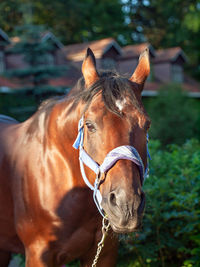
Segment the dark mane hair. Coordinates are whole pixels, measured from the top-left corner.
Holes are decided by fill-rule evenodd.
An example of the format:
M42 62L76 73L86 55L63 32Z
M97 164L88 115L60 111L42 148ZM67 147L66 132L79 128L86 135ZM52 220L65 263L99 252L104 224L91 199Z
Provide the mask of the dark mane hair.
M120 115L119 111L116 106L116 100L121 100L128 96L132 104L138 108L140 108L134 92L132 87L130 83L127 78L120 75L115 71L100 71L99 74L100 79L91 86L91 87L86 89L85 86L84 77L80 78L75 86L72 90L71 94L64 96L57 96L46 100L41 103L38 109L38 114L44 111L49 113L55 104L60 100L64 101L65 100L70 99L75 102L71 109L74 110L75 106L82 100L86 103L86 110L89 105L96 94L102 94L102 99L105 104L106 108L112 112Z
M74 101L73 109L75 104L76 106L80 100L83 100L86 104L86 110L93 98L96 94L102 94L102 99L107 109L108 109L112 112L118 115L121 115L116 105L116 100L121 100L125 98L123 97L129 97L130 100L132 104L138 108L139 108L138 102L135 95L132 87L130 83L127 78L120 75L117 72L113 71L106 71L98 73L100 77L98 81L94 83L91 87L86 89L85 87L84 78L82 77L77 83L75 89L75 93L71 95L71 98L75 100Z
M120 75L114 71L105 71L99 73L99 80L90 87L86 89L84 79L83 77L79 79L76 85L72 90L71 94L64 96L57 96L46 100L41 103L29 127L28 132L31 135L37 128L39 124L39 118L42 113L45 113L45 122L47 121L48 117L52 110L52 109L59 101L72 100L74 104L70 108L68 112L69 113L73 112L76 107L81 100L86 103L85 109L86 111L91 102L94 96L101 93L102 95L102 99L107 109L121 117L122 115L116 105L116 100L122 100L126 97L128 97L130 101L135 107L141 111L141 107L137 100L133 89L128 79Z
M136 108L140 109L140 106L137 100L133 89L130 83L127 78L123 77L114 71L105 71L98 73L100 77L98 81L94 83L91 87L86 89L84 79L83 77L79 79L76 85L72 90L73 90L72 94L64 96L59 96L48 99L42 102L37 111L35 116L34 116L29 128L29 132L33 132L38 126L38 122L40 114L44 112L45 114L45 121L46 121L54 105L60 101L71 100L74 102L70 109L69 113L74 111L74 110L77 105L82 99L86 104L85 110L87 109L91 102L94 96L101 93L102 95L102 99L107 109L121 117L122 115L116 105L116 100L122 100L126 97L128 97L130 101Z

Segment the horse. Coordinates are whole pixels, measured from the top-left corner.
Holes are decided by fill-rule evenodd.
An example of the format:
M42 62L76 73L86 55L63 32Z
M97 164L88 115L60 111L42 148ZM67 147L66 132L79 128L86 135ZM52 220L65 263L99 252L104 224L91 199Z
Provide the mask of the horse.
M83 267L91 266L96 253L98 243L102 236L102 219L106 218L111 226L105 239L104 245L96 266L101 267L111 267L116 266L118 245L117 234L133 232L140 229L145 205L145 195L142 189L145 168L147 170L147 133L150 126L150 120L141 101L141 93L150 70L149 53L147 48L140 56L138 64L133 74L130 78L123 77L114 71L97 71L95 57L92 51L88 48L82 67L82 77L69 95L56 97L43 102L35 113L25 121L20 123L13 119L5 116L0 116L0 267L7 267L12 253L20 253L25 254L26 267L57 267L77 259Z

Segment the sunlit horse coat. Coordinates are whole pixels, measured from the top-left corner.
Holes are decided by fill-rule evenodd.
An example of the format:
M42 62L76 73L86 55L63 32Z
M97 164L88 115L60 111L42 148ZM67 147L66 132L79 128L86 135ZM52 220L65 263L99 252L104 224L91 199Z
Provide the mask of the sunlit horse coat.
M25 253L26 257L26 267L55 267L79 258L82 266L91 266L96 252L98 242L101 238L101 225L102 217L94 203L91 191L82 179L79 163L79 152L72 147L78 132L78 123L81 117L84 116L84 136L83 145L86 152L100 165L109 151L119 146L132 146L138 151L145 169L147 164L146 137L150 122L141 102L141 93L145 81L149 73L149 64L148 49L141 55L138 66L130 79L126 79L113 72L97 72L93 53L89 49L82 66L83 77L68 96L61 98L50 100L42 104L36 113L23 123L18 123L10 118L0 117L0 267L7 267L12 252ZM111 232L124 233L134 231L140 227L144 208L145 198L142 189L141 175L138 166L132 161L123 159L116 162L114 166L104 174L104 178L99 186L102 198L101 205L103 210L107 215L112 228L107 238L97 266L106 267L115 266L117 255L117 239ZM86 166L85 171L90 183L94 184L95 174Z

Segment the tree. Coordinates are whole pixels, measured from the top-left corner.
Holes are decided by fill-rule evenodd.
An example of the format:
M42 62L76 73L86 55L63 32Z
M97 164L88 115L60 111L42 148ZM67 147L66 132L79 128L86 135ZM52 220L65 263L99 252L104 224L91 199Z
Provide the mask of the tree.
M15 31L13 25L22 25L23 23L27 23L27 9L32 17L32 23L39 25L47 25L62 42L66 44L71 43L75 43L108 37L112 36L116 38L121 33L124 31L124 18L122 10L122 4L120 0L109 0L111 1L103 0L59 0L55 1L49 0L45 0L41 1L37 0L32 1L24 0L9 0L2 4L0 2L0 13L4 15L0 19L0 27L8 33L15 34ZM5 14L6 9L7 10L15 15L13 17Z
M200 80L200 52L199 48L200 44L200 0L173 0L169 1L161 0L126 0L124 3L124 11L126 16L127 28L126 36L128 36L127 40L128 42L135 41L140 42L145 40L151 43L156 49L161 48L166 48L176 46L180 46L186 53L189 59L187 70Z
M78 0L59 0L55 1L51 0L8 0L0 2L0 27L10 35L15 35L17 31L13 30L15 25L21 25L29 20L28 16L31 17L33 23L37 25L47 25L50 30L65 44L77 43L99 39L107 37L114 37L123 45L147 41L151 43L156 49L177 46L181 46L189 58L189 62L187 66L187 71L200 80L200 52L199 48L200 44L200 0L173 0L169 1L161 0Z
M1 13L0 20L0 28L6 32L9 35L14 33L16 25L17 26L22 25L23 21L23 18L22 13L20 10L20 5L19 1L13 0L8 0L4 1L1 1L0 4L0 15Z
M200 134L199 119L199 109L196 105L196 102L188 97L181 89L179 85L175 84L164 86L164 87L160 89L158 97L151 102L147 107L148 112L152 121L152 125L150 129L150 134L151 138L160 140L163 146L170 144L183 144L187 139L194 138L199 138Z
M34 16L35 22L38 21L43 24L46 24L53 29L55 34L60 37L62 41L66 44L71 43L76 43L98 39L111 36L116 37L120 34L118 33L123 30L123 17L122 6L121 1L117 0L109 0L111 1L103 0L81 0L75 1L71 0L59 1L52 1L44 0L42 6L40 2L35 2L35 11ZM48 11L44 9L44 5L48 6Z
M5 73L7 76L21 79L27 85L23 86L23 89L31 89L36 94L41 93L45 91L53 91L57 89L48 85L49 79L60 76L66 68L62 66L57 66L53 65L49 62L49 58L51 55L53 48L52 44L46 41L42 41L41 36L42 31L44 30L43 27L34 25L28 25L20 27L21 37L20 42L16 43L11 49L10 52L20 54L24 57L24 61L28 64L22 69L17 69L8 71Z

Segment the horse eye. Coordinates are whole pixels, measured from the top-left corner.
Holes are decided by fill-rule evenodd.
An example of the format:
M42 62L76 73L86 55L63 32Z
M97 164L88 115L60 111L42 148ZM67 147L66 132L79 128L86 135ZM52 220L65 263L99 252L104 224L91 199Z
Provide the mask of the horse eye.
M96 130L95 126L90 122L86 122L86 125L89 131L91 132L95 132Z

